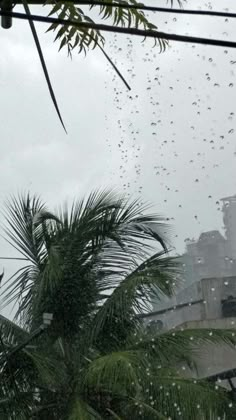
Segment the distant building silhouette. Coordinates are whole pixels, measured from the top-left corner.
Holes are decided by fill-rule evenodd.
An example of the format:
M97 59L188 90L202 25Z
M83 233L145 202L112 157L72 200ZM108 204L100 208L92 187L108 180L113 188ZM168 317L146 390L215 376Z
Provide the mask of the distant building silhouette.
M186 239L186 253L182 256L185 280L188 284L203 278L219 277L223 277L236 275L236 195L231 197L222 198L223 206L222 210L225 234L225 238L220 232L216 230L204 232L200 235L198 240L194 240Z
M188 329L193 330L201 328L208 328L213 335L216 328L235 330L232 334L236 334L236 281L236 277L218 277L216 278L207 278L193 283L178 293L175 298L169 301L164 308L158 308L152 312L141 315L144 324L150 331L157 332L162 332L172 330L183 330ZM198 367L196 376L201 377L208 377L213 375L217 377L224 377L225 371L236 388L236 350L234 346L226 346L222 343L214 346L202 345L199 349L199 353L196 353L196 360ZM227 380L222 380L220 385L228 387Z
M214 230L214 231L203 232L197 241L190 240L186 240L186 253L182 256L185 279L187 283L191 283L195 281L198 281L203 278L219 277L223 277L236 275L236 260L233 256L230 250L229 242L223 237L219 231Z
M225 234L225 238L218 230L214 230L201 233L197 240L188 238L185 240L186 246L186 252L180 256L180 260L183 264L182 277L184 281L182 285L182 289L187 287L194 282L198 282L202 279L213 278L219 278L236 276L236 195L231 197L222 198L223 205L222 209ZM158 309L163 309L172 302L174 304L175 298L171 299L162 298L161 301L154 300L152 304L154 311Z
M223 206L222 207L225 237L218 230L214 230L201 233L198 239L186 239L186 251L180 258L183 264L183 276L185 280L183 287L176 290L176 294L170 299L154 300L152 304L154 311L142 315L143 321L147 328L156 331L166 331L174 329L188 329L207 328L212 329L211 334L214 334L214 328L226 328L235 329L236 335L236 194L235 196L222 198ZM221 385L236 390L236 349L221 345L215 346L202 346L199 355L196 360L198 365L197 376L210 378L216 382L220 377Z
M233 196L229 197L227 197L220 200L223 202L223 209L222 207L223 215L223 220L225 229L225 233L228 247L228 254L235 259L236 259L236 195Z

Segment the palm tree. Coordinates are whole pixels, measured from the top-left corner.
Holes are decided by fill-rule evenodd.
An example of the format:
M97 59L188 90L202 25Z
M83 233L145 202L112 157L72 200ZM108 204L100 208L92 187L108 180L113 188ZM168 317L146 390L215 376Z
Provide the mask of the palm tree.
M171 296L178 277L178 262L168 255L167 229L162 218L147 212L147 208L138 201L129 202L113 192L93 192L87 199L74 203L70 210L65 206L56 215L49 212L39 198L28 195L12 199L7 206L7 239L26 261L26 265L20 268L4 285L4 299L6 304L14 302L18 304L14 323L1 316L0 401L1 419L69 420L116 419L140 418L144 420L161 419L203 419L222 418L227 411L233 412L226 392L200 380L183 377L180 365L192 366L191 354L204 343L215 345L223 342L234 346L236 342L234 331L228 330L198 330L172 331L162 334L145 330L138 315L149 308L152 296ZM39 327L44 312L53 313L53 324L44 334L37 337L18 351L12 351L16 345L28 340Z

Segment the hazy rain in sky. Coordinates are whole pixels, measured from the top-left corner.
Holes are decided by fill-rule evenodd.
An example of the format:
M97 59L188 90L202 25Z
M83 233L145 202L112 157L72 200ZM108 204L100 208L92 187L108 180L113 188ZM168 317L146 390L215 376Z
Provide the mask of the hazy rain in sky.
M204 418L232 420L235 416L236 378L235 359L236 339L236 75L236 18L170 13L136 11L141 7L136 0L93 2L54 0L45 6L29 5L33 14L69 20L55 24L53 33L46 22L35 24L48 71L60 112L56 112L28 21L15 19L9 31L0 27L0 286L0 355L2 386L0 390L0 417L9 418L91 419L132 418L143 420L158 418L190 420ZM230 0L206 2L202 0L142 0L146 6L192 9L236 14L236 5ZM129 30L155 28L163 34L187 35L196 39L234 41L235 48L154 39L115 33L117 27ZM91 18L94 22L113 26L113 30L103 31L105 55L96 25L91 25ZM22 6L12 4L14 12L28 13L26 1ZM100 44L84 53L83 46L93 42ZM78 40L71 57L67 50ZM0 11L10 2L0 0ZM61 113L66 130L58 117Z
M0 29L0 106L1 142L0 165L2 178L0 194L1 206L9 195L28 190L39 194L53 208L65 200L70 200L96 188L113 188L152 203L156 211L166 217L172 225L172 239L178 253L183 251L185 238L197 237L203 230L222 229L221 198L236 193L235 174L236 151L235 134L236 50L217 47L170 42L165 52L159 53L159 46L153 47L153 41L119 35L107 35L106 51L114 60L131 87L129 92L99 50L91 51L85 56L74 53L72 61L67 56L66 49L58 53L58 44L52 44L53 34L44 34L47 28L42 24L37 25L43 50L59 105L69 134L65 134L54 111L27 22L14 21L12 29L8 31ZM236 41L235 20L220 18L156 14L150 13L149 17L161 31ZM224 1L224 9L220 1L208 2L186 2L186 7L236 11L232 1ZM13 253L2 240L0 249L2 254ZM34 8L34 12L42 13L42 9Z

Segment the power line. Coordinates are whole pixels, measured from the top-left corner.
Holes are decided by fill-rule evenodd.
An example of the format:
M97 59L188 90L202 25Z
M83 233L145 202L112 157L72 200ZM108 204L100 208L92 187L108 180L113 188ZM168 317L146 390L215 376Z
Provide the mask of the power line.
M136 36L141 36L145 38L150 38L168 40L179 42L183 42L187 43L196 44L216 46L227 48L236 48L236 42L234 41L219 40L215 39L197 37L185 35L172 34L158 31L154 30L149 30L132 28L128 28L115 26L96 23L79 22L67 19L63 19L36 15L27 16L23 13L3 11L1 9L0 15L5 16L11 16L14 18L25 20L32 20L38 22L59 24L65 26L72 26L83 29L92 29L100 31L110 32Z
M98 6L102 6L132 10L148 11L164 13L190 15L208 16L217 17L232 18L236 18L236 13L232 12L226 12L206 10L197 10L178 8L167 8L138 4L133 5L129 4L121 3L123 2L117 3L108 1L94 0L75 0L72 2L76 5ZM33 0L28 2L29 5L42 5L42 0ZM19 5L23 3L19 0L14 3Z
M236 18L236 13L227 12L223 12L203 10L191 10L180 8L166 8L139 4L135 5L119 3L112 3L108 1L94 0L89 1L89 0L81 1L77 0L73 2L78 4L83 5L108 6L116 8L131 9L135 10L148 11L164 13L180 14L201 15L216 17Z

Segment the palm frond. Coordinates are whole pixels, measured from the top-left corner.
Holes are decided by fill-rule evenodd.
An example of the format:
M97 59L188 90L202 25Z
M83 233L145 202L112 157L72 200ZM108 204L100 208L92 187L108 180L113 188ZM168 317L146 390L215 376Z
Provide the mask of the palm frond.
M121 417L112 410L108 408L107 407L107 412L111 415L112 419L119 420L123 420Z
M19 304L19 308L17 312L16 318L21 311L21 315L26 310L28 310L33 298L33 288L39 279L41 273L45 265L45 257L47 257L47 248L50 248L49 240L52 228L52 223L60 223L58 219L51 213L47 211L45 205L41 202L39 198L28 195L18 197L18 199L14 198L7 202L6 220L8 225L4 230L7 236L6 240L19 252L25 257L29 264L19 269L15 274L5 281L3 289L3 294L5 305L13 302Z
M132 347L135 350L141 350L146 351L151 358L162 368L169 366L177 366L178 363L182 362L186 362L190 367L195 368L196 366L196 358L201 352L204 345L210 346L213 345L225 345L235 347L236 343L236 334L234 330L210 329L187 329L185 330L173 330L159 334L151 335L148 338L137 335L131 344L128 348Z
M7 223L9 227L4 229L12 244L22 255L34 264L39 264L42 250L42 238L38 238L34 236L35 230L34 221L37 216L46 210L45 205L36 196L31 198L28 193L27 195L18 197L17 199L13 197L6 204L6 211L5 215Z
M117 322L124 325L127 320L136 317L138 313L143 313L143 311L149 309L154 294L158 296L163 295L171 296L174 289L173 283L176 284L176 272L178 264L175 258L165 257L165 251L157 253L148 259L126 277L120 283L113 292L107 299L98 311L93 320L92 332L96 338L102 330L104 331L108 329L108 325L112 324L110 328L114 330L115 317Z
M129 84L127 82L124 77L121 73L117 66L111 58L106 52L102 46L98 45L99 48L102 52L105 57L111 65L120 79L121 79L129 91L131 88Z
M171 336L175 339L187 344L187 342L191 344L192 351L196 351L202 347L200 346L205 344L210 345L220 345L224 344L230 346L235 347L236 343L236 333L234 329L200 328L194 329L184 329L178 330L177 328L174 332L173 330L165 334L165 335L169 334L169 338Z
M145 363L142 363L142 358L140 353L131 350L129 351L120 351L111 353L97 358L89 364L85 376L85 387L96 391L103 390L107 390L112 393L116 393L126 395L135 395L140 386L138 373L140 368L146 368Z
M77 420L84 419L90 420L107 418L124 419L131 417L147 420L159 419L210 420L211 416L222 417L229 407L227 391L215 389L212 384L183 377L182 367L188 365L193 369L201 350L206 346L227 345L236 347L236 330L201 329L191 330L174 329L168 332L153 334L149 331L145 333L139 314L148 308L154 296L171 296L179 279L180 270L178 260L167 255L165 228L162 218L147 214L147 208L136 201L130 202L114 193L106 191L94 191L88 198L73 204L72 209L63 208L56 217L50 213L38 198L28 196L13 200L9 208L8 216L10 241L27 258L28 263L6 282L5 299L19 302L19 309L16 316L19 325L25 325L25 330L0 316L1 337L0 372L1 377L0 396L0 415L10 409L10 419L44 418ZM22 342L38 326L43 312L53 312L53 323L45 335L35 338L34 342L7 357L5 344L10 347ZM14 409L8 408L11 401ZM158 246L164 249L157 252Z
M165 246L164 224L159 216L145 214L146 207L140 207L138 201L129 203L126 199L111 192L95 191L87 199L73 204L71 211L67 208L60 210L58 217L59 223L55 223L54 228L51 232L49 241L51 249L55 248L58 255L58 265L62 275L55 275L56 287L51 295L51 300L48 291L52 290L53 279L48 278L48 288L42 279L47 277L41 273L39 286L35 292L43 297L41 301L51 305L56 319L64 320L64 331L69 332L70 328L78 328L78 320L97 309L95 303L100 306L101 295L107 290L116 287L132 270L137 268L139 262L145 259L157 245ZM44 265L44 271L50 262L50 251L48 247L47 252L47 261ZM78 305L77 300L82 302L81 287L83 291L83 300L87 305ZM153 260L149 262L151 274L151 264L154 277L154 264ZM171 286L167 286L167 278L166 277L166 290ZM54 269L48 271L53 273ZM48 296L44 300L43 296Z
M169 370L169 373L163 369L159 369L154 376L150 368L149 374L144 377L142 381L143 396L144 400L152 403L152 406L168 416L174 419L180 415L183 420L194 419L192 420L216 418L218 417L223 418L225 414L229 409L229 401L226 390L215 388L214 385L208 383L202 380L184 378L176 374L176 372Z
M39 274L38 268L32 265L29 265L21 268L15 273L4 283L3 296L4 307L5 307L12 303L15 305L19 304L16 314L15 319L18 319L18 315L21 315L21 323L24 317L23 315L24 311L29 309L29 306L32 300L32 286L37 279Z
M73 239L77 247L75 250L77 254L83 250L87 258L101 254L102 261L106 268L121 266L117 263L122 263L122 257L132 263L135 256L144 258L147 254L147 250L151 250L150 242L155 245L159 242L161 246L166 248L165 232L166 228L162 218L155 215L142 214L146 211L146 206L141 206L137 200L130 203L124 197L120 197L111 192L95 191L87 199L74 204L70 216L67 208L59 213L59 218L62 222L60 226L57 226L57 237L61 237L69 233L73 234ZM108 251L112 252L114 246L114 254L113 256L115 260L112 265L112 254L109 259ZM78 248L78 240L80 240L80 248Z
M29 336L28 332L13 322L1 315L0 316L0 329L1 341L3 341L6 348L14 346L27 339Z
M148 402L147 402L143 399L136 397L134 398L130 398L125 401L121 404L121 412L123 412L127 417L127 418L131 417L132 418L138 418L142 420L168 420L168 417L161 413L160 410L152 405L152 401Z
M24 354L32 364L36 375L37 373L37 381L38 385L44 385L44 387L49 387L49 389L54 390L57 388L58 384L63 385L61 384L66 383L67 378L65 365L63 360L54 352L54 354L51 353L47 354L48 352L42 350L42 346L39 342L39 345L32 349L25 348L23 351Z
M70 413L68 417L68 420L103 420L99 413L92 407L89 404L82 400L78 398L76 398L74 402Z
M16 395L9 395L0 399L0 415L1 420L29 420L30 416L31 416L32 400L32 394L29 394L25 392L20 392Z
M45 61L41 47L37 33L33 20L29 20L29 23L35 43L36 47L42 67L46 81L52 101L56 110L57 114L62 125L66 133L66 129L59 109L52 85L50 79ZM26 0L22 0L23 6L26 13L26 15L31 16L31 14L29 6Z

